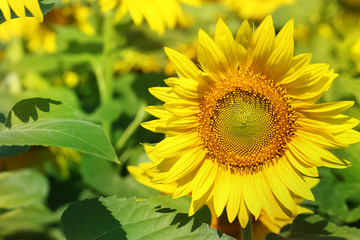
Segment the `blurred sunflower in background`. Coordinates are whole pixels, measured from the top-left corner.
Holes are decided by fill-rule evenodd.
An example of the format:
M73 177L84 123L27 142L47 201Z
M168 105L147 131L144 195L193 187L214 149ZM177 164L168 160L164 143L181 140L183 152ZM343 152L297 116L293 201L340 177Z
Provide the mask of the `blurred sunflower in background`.
M30 11L33 15L39 22L43 22L43 15L39 5L39 1L37 0L1 0L0 3L0 9L2 12L6 20L10 20L12 18L11 14L11 10L19 17L21 18L25 18L26 14L25 13L25 8Z
M43 17L41 23L36 19L29 17L19 18L4 22L0 26L0 41L7 43L11 41L15 37L21 37L27 40L27 46L30 51L42 53L53 53L57 50L56 35L56 31L55 29L57 25L67 25L74 24L83 32L88 35L93 35L95 31L91 24L87 21L90 16L90 8L87 6L83 6L79 5L68 5L62 8L56 8ZM35 32L38 34L33 34Z
M268 15L272 13L278 8L283 5L289 4L293 4L296 0L223 0L224 4L231 9L236 12L239 16L240 17L244 19L250 19L261 20Z
M117 7L115 19L117 21L121 20L129 11L132 19L136 25L140 25L143 21L145 19L151 29L161 35L164 34L165 28L172 29L178 24L181 25L187 25L187 20L181 7L181 3L189 5L196 6L200 4L200 1L196 0L170 0L166 1L158 0L140 0L136 1L130 0L100 0L99 4L103 12Z
M360 134L352 128L358 124L358 120L341 114L354 104L350 101L315 104L320 97L327 91L337 74L326 64L310 64L311 54L301 54L294 57L293 21L289 21L276 36L271 16L267 16L253 34L247 21L244 21L234 38L225 23L220 19L216 27L215 40L211 39L204 31L200 30L197 57L200 64L200 68L182 54L170 49L165 50L179 77L164 80L168 87L154 87L149 89L152 95L166 103L162 106L145 107L148 112L159 119L143 123L143 127L151 131L165 134L166 138L155 146L149 146L148 152L155 165L153 169L157 175L151 180L155 183L177 183L173 198L191 194L192 198L189 215L193 214L206 203L213 207L217 217L221 217L225 208L229 222L233 222L237 217L242 227L246 226L251 215L257 220L263 211L271 220L275 220L275 209L280 208L290 219L298 214L295 199L298 197L315 200L303 176L318 177L317 167L322 166L337 168L344 168L350 166L350 162L338 158L326 149L343 148L360 141Z

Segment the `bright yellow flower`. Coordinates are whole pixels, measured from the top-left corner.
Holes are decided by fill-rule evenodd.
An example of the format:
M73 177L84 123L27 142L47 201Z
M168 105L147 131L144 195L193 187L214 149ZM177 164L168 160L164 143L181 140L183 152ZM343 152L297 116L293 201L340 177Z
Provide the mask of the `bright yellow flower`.
M182 25L186 24L186 19L181 7L180 3L184 3L190 5L197 5L201 2L197 0L135 0L100 0L99 3L103 11L109 10L118 6L116 14L116 20L118 21L124 17L129 11L131 17L136 25L140 25L145 18L151 29L159 34L163 34L166 28L173 29L178 23Z
M226 207L229 221L232 222L237 217L244 228L252 214L257 220L263 210L272 219L276 218L274 209L279 205L287 216L292 217L298 215L294 197L299 196L305 199L315 200L303 176L318 177L317 167L322 166L338 168L344 168L350 165L348 161L340 159L325 149L343 148L360 141L360 134L352 128L358 124L358 120L341 114L354 104L350 101L314 104L327 91L336 75L327 64L310 64L311 54L301 54L294 57L293 28L293 20L289 21L276 37L271 16L268 16L253 34L247 20L240 27L235 39L224 22L219 19L215 33L215 40L211 39L204 31L200 30L197 56L200 64L200 68L182 54L170 49L165 49L179 77L164 80L169 87L150 87L151 94L166 103L162 106L150 106L145 109L159 119L143 123L143 127L151 131L165 134L166 138L155 146L150 146L150 157L155 163L156 176L152 179L154 183L166 183L179 182L173 196L176 198L191 193L193 200L188 214L193 215L204 203L213 202L216 215L220 216Z
M292 4L297 0L223 0L225 4L226 5L231 9L237 12L240 17L244 19L254 19L261 20L266 16L269 14L273 13L276 9L283 5L288 4Z
M0 0L0 9L2 12L6 20L10 20L11 18L11 13L10 9L12 9L18 17L23 18L25 18L25 8L29 10L38 21L42 22L43 20L43 15L39 5L39 1L37 0Z

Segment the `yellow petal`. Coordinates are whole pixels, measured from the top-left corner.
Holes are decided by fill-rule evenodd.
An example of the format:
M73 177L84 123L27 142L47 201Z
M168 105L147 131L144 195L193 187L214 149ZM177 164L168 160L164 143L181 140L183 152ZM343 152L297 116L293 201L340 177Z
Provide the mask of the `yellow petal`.
M336 134L336 139L340 142L347 144L345 145L352 144L360 142L360 133L352 129L350 129L346 131L338 134Z
M254 44L253 39L253 35L249 24L247 20L244 20L241 25L236 35L236 39L235 37L236 42L242 45L245 49L252 48Z
M7 1L8 0L0 0L0 9L2 12L6 20L10 20L11 18L11 13L9 5Z
M229 70L226 59L223 53L220 49L208 35L204 31L200 30L199 33L199 44L197 56L200 63L203 68L207 74L213 77L214 79L219 80L225 79L228 76Z
M270 55L266 63L264 68L265 68L264 72L272 79L276 79L283 74L283 73L288 71L290 67L291 61L293 57L294 45L293 39L289 39L291 40L281 42Z
M266 174L266 178L272 191L275 196L284 207L292 212L293 212L294 201L287 187L282 183L277 174L274 168L276 165L272 166L270 166L265 169L264 173Z
M254 42L255 42L254 46L253 65L255 65L258 71L258 72L262 72L263 64L264 66L265 62L268 58L268 57L274 49L275 45L275 32L271 15L268 15L264 20L257 29L254 34Z
M259 195L259 189L258 187L259 181L257 181L258 176L255 172L255 174L249 175L248 174L244 176L244 179L243 183L244 185L243 190L244 198L246 205L250 212L254 215L255 219L257 219L260 214L262 205L262 199Z
M294 27L294 20L292 19L290 19L280 31L277 35L275 39L276 43L276 46L278 46L284 42L288 42L288 41L293 39Z
M304 198L309 200L314 201L314 197L310 190L310 189L305 181L301 175L301 173L299 172L284 159L280 159L277 163L278 166L275 168L281 181L293 192L298 195Z
M209 189L214 183L216 176L217 176L218 166L214 164L212 160L208 159L206 159L201 167L198 172L193 181L194 181L194 189L192 195L193 200L197 200L201 198Z
M221 18L220 18L217 23L216 27L215 36L215 42L219 47L224 54L225 57L227 61L227 64L229 67L230 72L234 72L237 68L238 60L238 48L233 36L229 28L228 27Z
M168 118L172 116L163 106L148 106L144 108L148 113L158 118Z
M285 153L286 157L293 166L299 171L306 176L313 177L319 177L319 175L316 167L309 165L300 160L298 160L295 155L290 152L292 151L286 151Z
M207 152L203 149L203 145L198 147L194 147L185 152L178 160L173 166L168 173L168 176L164 182L165 183L170 183L176 181L180 179L187 174L191 172L199 166L199 164L203 163L205 157Z
M176 95L176 94L171 87L151 87L150 89L149 87L149 92L155 97L164 102L165 102L180 98Z
M33 15L39 22L43 22L43 15L40 7L39 2L38 0L24 0L25 6Z
M25 17L25 13L24 0L7 0L11 8L15 13L18 17Z
M173 199L181 197L187 195L191 194L192 188L193 190L193 184L194 186L193 180L197 172L198 171L193 171L183 177L179 182L173 194Z
M310 118L314 117L317 118L329 118L342 113L351 107L355 103L352 101L340 101L338 102L334 102L317 104L308 106L300 107L297 108L297 111Z
M293 58L290 65L289 70L289 71L282 76L280 76L276 79L274 79L275 81L281 83L279 84L287 84L292 82L299 78L303 73L306 69L310 62L311 58L311 54L307 53L305 54L301 54L294 57ZM286 85L285 86L286 89Z
M189 133L191 134L177 135L179 136L168 137L163 140L154 147L150 152L151 153L155 153L160 157L172 157L179 156L184 152L185 152L191 147L195 147L200 144L200 140L198 136L198 133Z
M217 177L215 181L214 190L214 207L216 215L219 217L222 213L223 212L227 202L229 198L230 193L232 184L231 181L231 174L229 171L220 168L217 174Z
M188 98L198 100L202 98L205 93L209 88L209 85L205 82L193 79L179 78L169 78L165 80L165 82L168 86L173 87L175 93L186 98Z
M176 186L175 184L155 184L151 182L152 175L153 175L149 169L153 166L153 163L147 162L149 163L145 163L139 164L139 166L138 167L134 166L128 166L127 168L131 175L133 175L136 180L144 185L157 190L163 193L169 194L173 194L175 190Z
M288 147L292 154L296 156L296 160L297 159L311 166L315 166L317 167L322 166L322 161L319 155L314 150L314 143L307 140L303 138L294 138L289 144L288 142ZM302 149L306 149L305 151Z
M179 77L191 79L196 79L198 75L202 74L201 73L201 70L189 59L182 54L172 49L168 48L165 47L165 51L170 60L174 67Z
M249 220L250 214L250 212L245 203L245 201L243 197L242 197L240 201L240 205L239 210L238 217L241 227L244 228L247 226Z
M231 178L232 186L229 197L228 203L226 207L227 209L227 213L228 219L230 223L233 222L237 215L238 215L240 204L241 199L243 195L243 184L241 184L243 181L242 177L238 174L231 174Z

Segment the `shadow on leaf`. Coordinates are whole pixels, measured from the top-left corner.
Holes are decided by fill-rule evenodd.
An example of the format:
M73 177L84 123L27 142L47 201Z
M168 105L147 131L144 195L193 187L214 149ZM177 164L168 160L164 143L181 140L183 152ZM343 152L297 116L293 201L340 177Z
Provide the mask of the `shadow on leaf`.
M53 104L58 105L62 104L61 101L57 101L49 99L41 98L33 98L29 99L25 99L20 101L14 105L8 116L6 120L5 125L8 129L12 127L12 112L16 115L18 119L25 123L29 122L30 118L31 118L35 121L39 120L38 119L38 113L37 109L38 109L43 112L49 112L50 110L50 104Z

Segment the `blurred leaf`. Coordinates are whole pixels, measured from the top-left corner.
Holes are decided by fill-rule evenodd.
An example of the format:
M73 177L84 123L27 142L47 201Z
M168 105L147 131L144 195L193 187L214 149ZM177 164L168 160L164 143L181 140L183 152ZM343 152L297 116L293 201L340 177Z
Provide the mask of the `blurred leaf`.
M72 204L66 209L61 218L61 225L67 240L75 240L79 239L84 240L89 240L93 239L100 240L127 239L126 234L119 223L111 214L101 203L98 199L91 199L78 202Z
M25 170L10 172L4 172L0 173L0 208L14 208L29 205L35 202L43 202L48 194L49 188L47 180L44 176L37 171L33 169L25 169Z
M234 239L216 230L211 228L206 224L199 222L198 220L183 213L178 213L176 209L166 207L156 204L152 204L147 201L136 201L135 198L127 199L114 197L102 198L99 199L103 204L120 223L122 228L126 233L126 237L129 239L168 239L170 235L172 239Z
M329 169L320 169L320 175L323 177L320 182L313 190L314 195L316 200L315 203L318 207L318 210L323 213L327 214L332 217L335 221L354 222L360 219L360 207L359 202L352 202L350 201L353 196L360 196L360 183L357 181L346 181L341 175L337 174L336 175Z
M334 224L325 220L319 216L314 214L300 214L294 221L290 228L290 231L283 233L280 235L273 233L271 233L266 236L266 240L301 240L305 239L312 240L360 240L360 229L343 226L337 226ZM289 227L287 226L282 229L288 229Z
M56 223L60 220L60 216L59 212L53 212L48 209L45 205L39 203L35 203L31 205L26 207L15 209L0 215L0 236L6 236L14 233L23 232L38 232L45 231L45 228L50 224Z
M14 105L7 118L5 123L5 127L0 131L0 145L14 145L18 146L29 145L36 145L64 147L71 148L80 151L85 152L117 163L117 157L113 148L108 138L100 126L92 123L81 120L76 112L69 105L49 99L40 98L24 99Z
M130 197L135 196L138 198L147 198L158 194L158 191L154 190L143 185L139 183L130 175L123 177L120 174L119 165L115 165L109 162L105 161L99 161L96 157L89 155L84 155L80 164L80 172L85 182L86 183L100 193L106 195L117 195L123 197Z
M52 9L56 2L56 0L39 0L39 4L42 12L43 14L44 15L50 11ZM2 12L0 10L0 24L4 22L5 20L5 18ZM33 16L27 9L26 12L26 16L31 17ZM11 16L12 18L16 18L17 16L12 10L11 12Z
M13 156L24 153L28 151L30 147L28 146L0 146L0 157L6 157Z
M107 121L112 122L119 118L122 112L123 102L116 100L112 100L111 102L105 103L100 104L95 110L95 111L90 114L86 116L86 119L94 122L98 122Z

